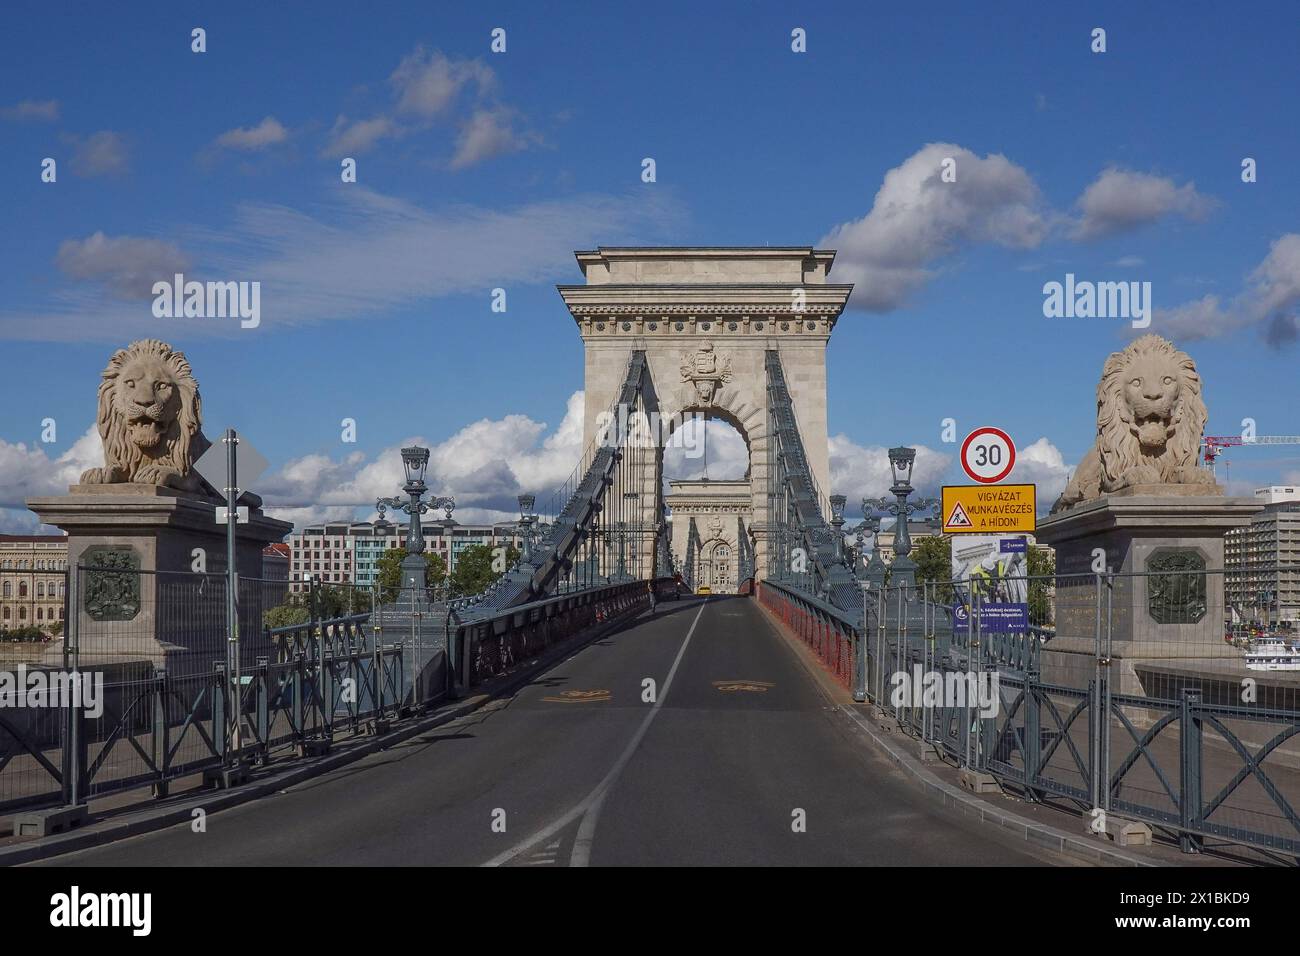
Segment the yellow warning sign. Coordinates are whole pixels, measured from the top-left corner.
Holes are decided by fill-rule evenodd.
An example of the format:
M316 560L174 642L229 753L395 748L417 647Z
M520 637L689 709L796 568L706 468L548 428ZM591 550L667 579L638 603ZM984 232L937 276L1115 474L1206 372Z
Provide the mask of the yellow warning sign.
M943 532L948 533L971 533L978 534L1035 532L1036 528L1036 486L1032 484L995 485L944 486L942 490L942 508Z

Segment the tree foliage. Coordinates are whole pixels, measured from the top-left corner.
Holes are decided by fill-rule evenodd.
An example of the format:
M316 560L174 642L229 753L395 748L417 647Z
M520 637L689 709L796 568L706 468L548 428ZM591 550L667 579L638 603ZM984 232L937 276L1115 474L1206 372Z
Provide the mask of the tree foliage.
M946 536L936 535L929 535L915 540L910 556L917 564L916 578L918 583L936 582L938 587L931 589L932 598L941 603L950 603L953 596L953 590L950 583L952 574L951 557L951 542Z
M388 548L377 562L377 582L379 587L380 599L383 603L392 603L396 601L403 583L401 577L401 564L406 555L405 548ZM424 557L426 562L425 585L432 588L440 587L445 582L447 575L446 563L440 555L425 551Z
M372 599L370 589L364 587L316 584L315 595L317 619L325 621L370 611ZM290 594L285 603L263 611L263 625L272 629L282 627L307 623L312 620L311 607L312 591Z
M18 642L38 642L46 639L46 635L39 626L27 625L14 628L0 630L0 639Z
M296 605L291 603L271 608L263 612L263 622L264 626L272 629L306 623L310 618L307 608L302 604Z
M1054 553L1045 548L1034 545L1029 548L1027 558L1028 573L1031 578L1028 598L1030 621L1035 624L1044 625L1053 623L1051 600L1051 587L1054 583L1055 567ZM1040 575L1044 579L1032 580Z
M449 592L452 597L462 597L481 593L518 560L519 550L512 546L507 547L503 553L486 545L472 545L456 554L455 568L449 579Z

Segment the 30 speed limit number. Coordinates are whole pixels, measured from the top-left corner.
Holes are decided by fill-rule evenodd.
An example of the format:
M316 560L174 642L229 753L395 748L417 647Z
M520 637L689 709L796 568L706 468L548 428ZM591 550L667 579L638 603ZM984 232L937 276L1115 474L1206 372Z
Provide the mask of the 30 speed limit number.
M998 428L986 426L971 432L963 442L961 450L961 463L965 472L972 480L982 483L996 483L1007 477L1013 469L1016 455L1014 443L1008 434Z

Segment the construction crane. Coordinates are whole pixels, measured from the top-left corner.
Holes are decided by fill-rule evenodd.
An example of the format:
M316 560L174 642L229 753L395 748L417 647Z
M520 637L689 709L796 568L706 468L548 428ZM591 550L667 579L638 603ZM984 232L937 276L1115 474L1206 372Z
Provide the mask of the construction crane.
M1258 436L1248 439L1244 438L1240 435L1232 436L1206 436L1202 439L1203 453L1203 459L1213 474L1216 460L1224 448L1249 445L1300 445L1300 436Z

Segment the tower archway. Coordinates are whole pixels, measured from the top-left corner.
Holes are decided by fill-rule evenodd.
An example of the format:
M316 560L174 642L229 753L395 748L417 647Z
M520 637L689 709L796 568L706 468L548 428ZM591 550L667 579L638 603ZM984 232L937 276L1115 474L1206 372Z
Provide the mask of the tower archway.
M670 435L687 415L699 414L728 421L744 436L749 448L750 527L757 575L766 567L769 479L769 415L765 353L775 350L781 358L812 477L823 488L829 487L825 351L832 330L852 291L852 285L827 282L835 252L805 247L602 247L575 253L587 283L557 287L579 329L584 345L585 399L584 445L596 438L601 417L616 398L633 350L644 350L661 413L660 437ZM645 518L652 526L659 518L647 504ZM662 482L662 458L658 473L650 481Z

